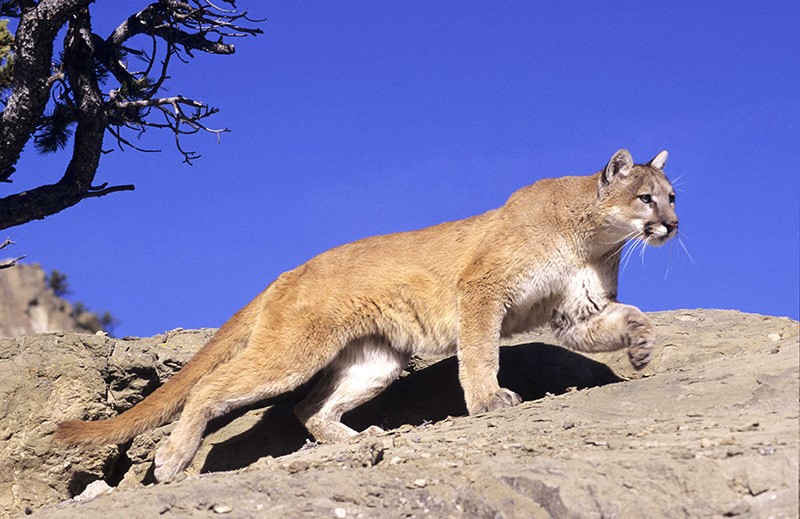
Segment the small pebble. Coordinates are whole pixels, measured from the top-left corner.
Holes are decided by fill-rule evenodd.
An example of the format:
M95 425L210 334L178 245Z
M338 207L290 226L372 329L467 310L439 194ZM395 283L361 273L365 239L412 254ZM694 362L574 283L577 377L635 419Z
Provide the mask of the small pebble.
M214 513L221 514L226 514L232 512L232 507L228 505L223 505L217 504L219 505L214 505L213 510Z
M427 480L425 479L416 479L415 481L414 479L414 484L416 487L423 488L427 486Z
M740 432L745 432L754 431L758 429L760 425L759 422L752 422L749 424L744 426L740 426L735 428L735 431Z
M347 515L347 511L343 508L336 508L334 511L335 516L340 519L344 519Z

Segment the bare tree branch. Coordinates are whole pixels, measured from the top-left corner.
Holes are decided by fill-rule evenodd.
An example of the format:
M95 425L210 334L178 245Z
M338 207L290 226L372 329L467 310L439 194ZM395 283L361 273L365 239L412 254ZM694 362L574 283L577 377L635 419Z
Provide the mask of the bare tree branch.
M117 46L140 33L159 37L166 41L183 46L188 55L192 56L191 51L196 50L218 54L232 54L235 50L233 45L222 43L222 37L238 37L261 34L261 29L239 25L240 20L253 22L246 13L221 9L208 2L181 2L169 0L160 0L130 17L113 31L106 41L111 45ZM219 37L217 41L208 40L209 35ZM180 29L181 25L196 33Z
M137 151L145 153L157 153L161 151L157 149L152 149L142 148L135 145L128 140L121 136L121 134L111 127L108 127L107 130L114 136L117 141L118 148L123 151L126 146Z
M26 257L24 255L8 261L4 263L0 263L0 270L8 268L15 266L18 262ZM16 244L8 238L0 245L0 250L4 250L6 248L10 245Z
M174 96L165 98L147 99L132 101L122 101L115 103L116 107L122 109L136 107L150 107L168 105L175 106L178 104L186 104L198 108L203 108L205 105L201 102L186 98L182 96Z
M84 195L84 198L99 197L104 196L111 193L122 191L133 191L136 187L132 185L122 185L107 187L108 183L105 183L99 186L91 186Z
M148 127L171 130L176 137L176 148L184 157L184 162L190 164L201 155L192 151L188 151L183 148L180 141L180 136L192 134L202 131L216 135L218 140L221 133L230 132L228 128L214 129L202 124L201 120L216 113L217 109L209 107L202 102L180 96L173 97L144 99L131 101L114 101L114 106L119 110L148 108L155 108L161 112L164 118L165 123L158 123L150 121L139 121L138 125L142 128ZM133 145L118 132L109 128L111 132L117 139L119 145L126 145L140 151L158 151L156 150L144 150ZM194 113L188 114L183 110L182 104L196 109Z

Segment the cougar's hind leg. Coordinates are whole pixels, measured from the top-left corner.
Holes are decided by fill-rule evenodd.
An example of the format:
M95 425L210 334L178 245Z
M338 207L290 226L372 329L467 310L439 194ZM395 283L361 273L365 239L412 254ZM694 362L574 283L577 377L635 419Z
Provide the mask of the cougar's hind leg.
M261 348L251 348L244 351L238 356L200 380L188 399L175 428L159 448L155 457L155 476L158 481L169 481L188 466L199 447L208 422L232 410L291 390L309 379L316 370L309 363L308 370L299 371L293 356L284 359L266 358Z
M369 400L378 394L397 378L409 360L409 355L398 351L382 340L375 338L354 341L342 350L326 368L320 381L308 396L296 406L295 413L315 439L322 443L333 443L342 441L360 434L340 421L343 414ZM363 433L380 432L380 428L372 426Z

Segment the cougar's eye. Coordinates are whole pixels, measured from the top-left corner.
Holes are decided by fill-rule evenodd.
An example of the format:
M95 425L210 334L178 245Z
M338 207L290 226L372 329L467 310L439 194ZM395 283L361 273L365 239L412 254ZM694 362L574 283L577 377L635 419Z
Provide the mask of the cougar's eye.
M669 203L674 205L676 197L675 194L670 194L669 197Z
M652 202L652 196L649 194L643 194L638 196L638 198L644 203L648 204Z

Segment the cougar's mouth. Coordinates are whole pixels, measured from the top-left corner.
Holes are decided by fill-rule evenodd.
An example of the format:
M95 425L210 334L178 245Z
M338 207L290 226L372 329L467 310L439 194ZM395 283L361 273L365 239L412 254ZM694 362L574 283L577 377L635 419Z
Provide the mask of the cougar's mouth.
M677 222L672 223L668 222L650 222L645 225L643 230L645 237L649 243L656 246L661 245L673 237L677 234L678 226Z

